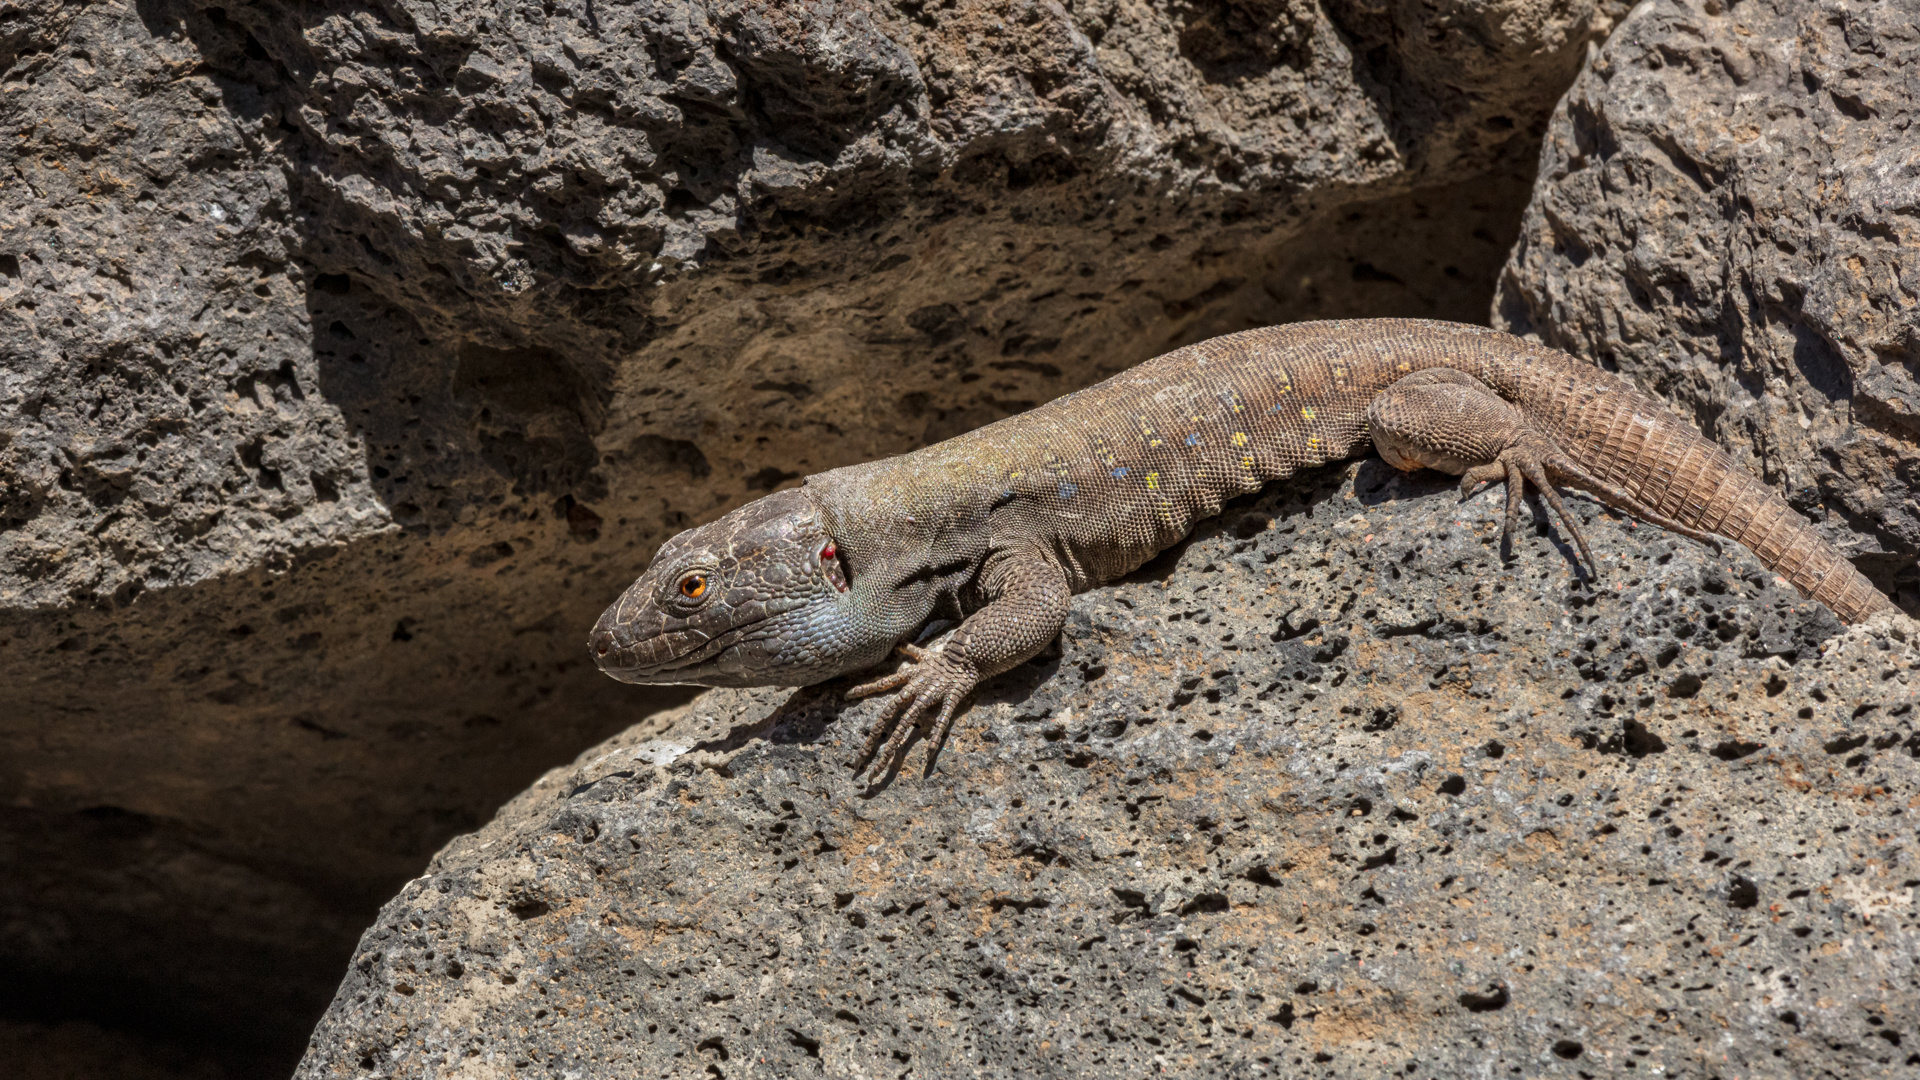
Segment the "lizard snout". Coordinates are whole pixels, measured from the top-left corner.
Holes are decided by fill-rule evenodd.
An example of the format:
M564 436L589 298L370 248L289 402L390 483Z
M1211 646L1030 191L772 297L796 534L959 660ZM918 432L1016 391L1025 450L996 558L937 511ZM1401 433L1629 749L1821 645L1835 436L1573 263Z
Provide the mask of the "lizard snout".
M589 650L596 664L604 670L613 667L623 667L631 665L636 658L630 654L636 643L634 635L615 616L615 609L611 609L598 620L589 637Z
M655 681L652 676L659 674L662 668L686 657L710 639L705 633L683 631L660 633L657 620L647 625L638 625L619 616L619 605L615 605L597 623L587 639L589 652L599 670L620 681L635 682ZM650 624L656 632L646 632Z
M596 630L590 637L590 647L596 659L605 657L616 647L615 637L611 630L601 628Z

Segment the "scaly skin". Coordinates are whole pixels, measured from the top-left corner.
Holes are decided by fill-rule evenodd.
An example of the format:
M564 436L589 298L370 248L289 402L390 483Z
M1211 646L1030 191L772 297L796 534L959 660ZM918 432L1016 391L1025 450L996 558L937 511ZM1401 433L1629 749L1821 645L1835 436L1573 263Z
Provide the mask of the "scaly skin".
M1555 477L1657 525L1708 542L1717 534L1739 542L1806 594L1852 622L1892 604L1777 495L1655 402L1619 379L1557 351L1479 327L1412 320L1361 320L1297 324L1230 334L1171 352L1053 402L917 452L822 473L672 539L597 624L589 646L602 669L623 682L803 686L876 665L899 645L910 663L849 693L898 692L866 746L878 773L898 769L910 730L932 717L929 763L965 698L981 680L1016 666L1044 648L1063 626L1071 594L1123 575L1177 541L1233 497L1375 445L1396 468L1432 467L1463 476L1463 489L1495 479L1508 482L1507 531L1510 536L1525 481L1539 486L1592 566L1592 558L1549 483ZM936 616L964 620L938 651L903 644Z

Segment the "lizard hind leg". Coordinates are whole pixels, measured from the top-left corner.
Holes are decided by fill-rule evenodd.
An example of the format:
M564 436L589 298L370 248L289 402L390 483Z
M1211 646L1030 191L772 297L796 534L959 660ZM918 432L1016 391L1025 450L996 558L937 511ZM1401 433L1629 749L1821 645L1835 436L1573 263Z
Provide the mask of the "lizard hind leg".
M1461 475L1463 496L1481 484L1505 480L1507 488L1502 544L1510 548L1527 482L1537 488L1597 578L1598 564L1549 476L1587 477L1550 437L1533 429L1519 408L1470 375L1453 369L1436 368L1409 375L1381 392L1369 405L1368 418L1375 444L1384 459L1402 468L1425 467Z
M1409 375L1386 389L1369 404L1368 416L1373 438L1384 459L1401 468L1427 467L1461 475L1463 498L1483 484L1505 480L1508 489L1502 542L1511 546L1526 483L1537 488L1597 578L1599 569L1584 536L1567 511L1553 481L1581 488L1607 504L1671 532L1700 541L1722 552L1720 539L1663 514L1623 488L1589 472L1562 449L1553 438L1533 427L1520 409L1471 376L1453 369L1435 368Z
M1500 454L1501 461L1516 463L1552 507L1569 533L1573 536L1589 565L1598 573L1598 567L1578 529L1570 517L1549 477L1586 491L1600 501L1668 531L1696 540L1710 547L1718 554L1725 554L1719 538L1663 514L1624 489L1590 473L1570 457L1549 437L1530 429L1522 433L1518 444Z

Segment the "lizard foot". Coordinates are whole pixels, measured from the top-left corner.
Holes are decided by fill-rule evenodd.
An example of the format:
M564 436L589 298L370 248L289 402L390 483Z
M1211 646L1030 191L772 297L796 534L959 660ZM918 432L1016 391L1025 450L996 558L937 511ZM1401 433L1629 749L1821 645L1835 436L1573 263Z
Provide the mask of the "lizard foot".
M897 690L898 694L884 706L859 758L873 776L884 776L902 767L908 737L931 712L934 718L928 741L928 767L950 731L962 702L978 683L981 675L965 662L943 650L927 650L905 642L897 648L909 661L895 672L849 689L843 696L856 699Z
M1443 367L1411 373L1383 391L1368 405L1368 423L1376 446L1388 464L1407 470L1427 467L1461 475L1463 499L1482 484L1504 480L1508 486L1502 543L1510 547L1527 482L1537 487L1596 579L1601 571L1584 537L1568 513L1553 481L1558 480L1587 490L1602 501L1663 528L1722 550L1718 539L1664 515L1621 488L1588 472L1548 435L1533 427L1522 410L1467 373Z
M1589 473L1545 436L1529 435L1500 453L1494 461L1473 466L1464 471L1460 488L1463 500L1485 484L1505 480L1508 489L1502 539L1510 547L1526 483L1531 482L1541 493L1575 543L1596 579L1601 570L1578 527L1570 516L1552 480L1557 479L1588 491L1605 502L1669 531L1700 541L1724 555L1720 539L1663 515L1623 489Z

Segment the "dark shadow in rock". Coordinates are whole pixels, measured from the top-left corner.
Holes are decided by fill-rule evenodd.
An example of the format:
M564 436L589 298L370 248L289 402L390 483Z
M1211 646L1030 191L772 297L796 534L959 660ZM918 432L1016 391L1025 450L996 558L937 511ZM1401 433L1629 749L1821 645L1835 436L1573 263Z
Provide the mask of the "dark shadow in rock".
M974 699L981 704L1007 703L1017 705L1025 703L1033 694L1053 681L1059 673L1064 656L1057 646L1010 670L983 682Z
M1353 491L1363 506L1374 507L1387 503L1437 495L1458 487L1458 480L1431 469L1425 469L1410 473L1395 468L1371 453L1372 448L1369 444L1369 454L1357 465L1353 481Z
M1214 0L1209 3L1184 4L1180 11L1178 50L1210 83L1238 83L1262 79L1277 65L1304 71L1307 67L1310 27L1281 5Z

